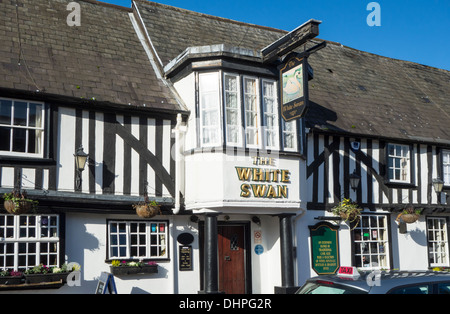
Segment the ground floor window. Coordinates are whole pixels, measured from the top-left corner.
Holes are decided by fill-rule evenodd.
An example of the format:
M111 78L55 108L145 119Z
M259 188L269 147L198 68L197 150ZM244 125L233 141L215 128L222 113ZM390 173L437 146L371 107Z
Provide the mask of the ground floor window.
M164 259L168 258L167 246L168 232L168 222L164 221L108 221L108 236L109 242L108 259Z
M388 237L387 216L383 215L362 215L358 224L353 231L354 243L354 259L356 267L362 267L374 269L381 269L390 268L389 261Z
M434 267L449 266L448 245L447 222L446 218L428 217L427 222L428 247L430 267Z
M0 269L19 270L25 270L40 264L48 265L46 267L55 267L60 265L60 256L59 215L22 215L18 216L10 215L0 215Z

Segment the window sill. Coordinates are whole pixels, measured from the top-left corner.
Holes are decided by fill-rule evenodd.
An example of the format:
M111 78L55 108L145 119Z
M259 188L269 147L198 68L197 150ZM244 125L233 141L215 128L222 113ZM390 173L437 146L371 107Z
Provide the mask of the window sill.
M386 181L385 184L387 187L392 188L397 188L410 189L408 188L416 189L417 187L418 186L412 183L400 182L394 182Z
M18 163L23 164L27 164L46 165L55 165L56 163L54 159L46 158L31 157L21 156L14 156L0 155L0 162L3 164L7 163L12 164L18 164Z

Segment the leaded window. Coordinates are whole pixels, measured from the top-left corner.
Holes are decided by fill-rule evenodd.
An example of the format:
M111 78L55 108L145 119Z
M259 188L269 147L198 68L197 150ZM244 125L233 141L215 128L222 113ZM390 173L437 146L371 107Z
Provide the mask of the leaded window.
M109 242L108 255L108 259L163 259L168 258L168 254L167 250L168 246L168 224L164 221L108 221L108 236Z

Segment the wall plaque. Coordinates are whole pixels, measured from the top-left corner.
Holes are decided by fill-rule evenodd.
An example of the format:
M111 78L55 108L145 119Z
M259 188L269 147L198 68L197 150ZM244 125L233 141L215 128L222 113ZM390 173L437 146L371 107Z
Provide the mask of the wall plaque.
M190 245L182 245L184 246L179 246L179 270L182 271L191 271L193 270L192 263L192 246Z
M333 225L327 222L321 222L313 226L309 226L310 231L311 247L312 267L318 275L333 274L338 270L340 265L339 256L338 226Z

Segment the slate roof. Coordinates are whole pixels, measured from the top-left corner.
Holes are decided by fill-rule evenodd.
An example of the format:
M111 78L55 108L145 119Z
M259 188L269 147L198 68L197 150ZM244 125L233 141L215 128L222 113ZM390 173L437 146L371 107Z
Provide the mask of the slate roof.
M91 0L77 0L81 8L81 26L68 27L67 18L70 12L67 8L68 0L17 0L18 5L16 10L16 0L0 0L0 90L33 91L40 90L39 95L56 95L81 100L96 99L88 104L110 104L144 106L155 110L176 111L181 109L168 87L156 76L148 57L132 25L129 15L133 9L103 3Z
M358 136L378 137L402 140L409 140L450 145L450 130L448 122L450 117L450 72L410 62L388 58L346 47L338 43L328 42L327 47L312 55L309 61L314 70L314 78L310 83L310 94L311 108L307 115L307 124L315 130ZM256 50L260 50L287 33L286 31L229 20L143 0L135 0L154 47L164 67L188 47L223 44ZM322 41L315 39L309 47Z

